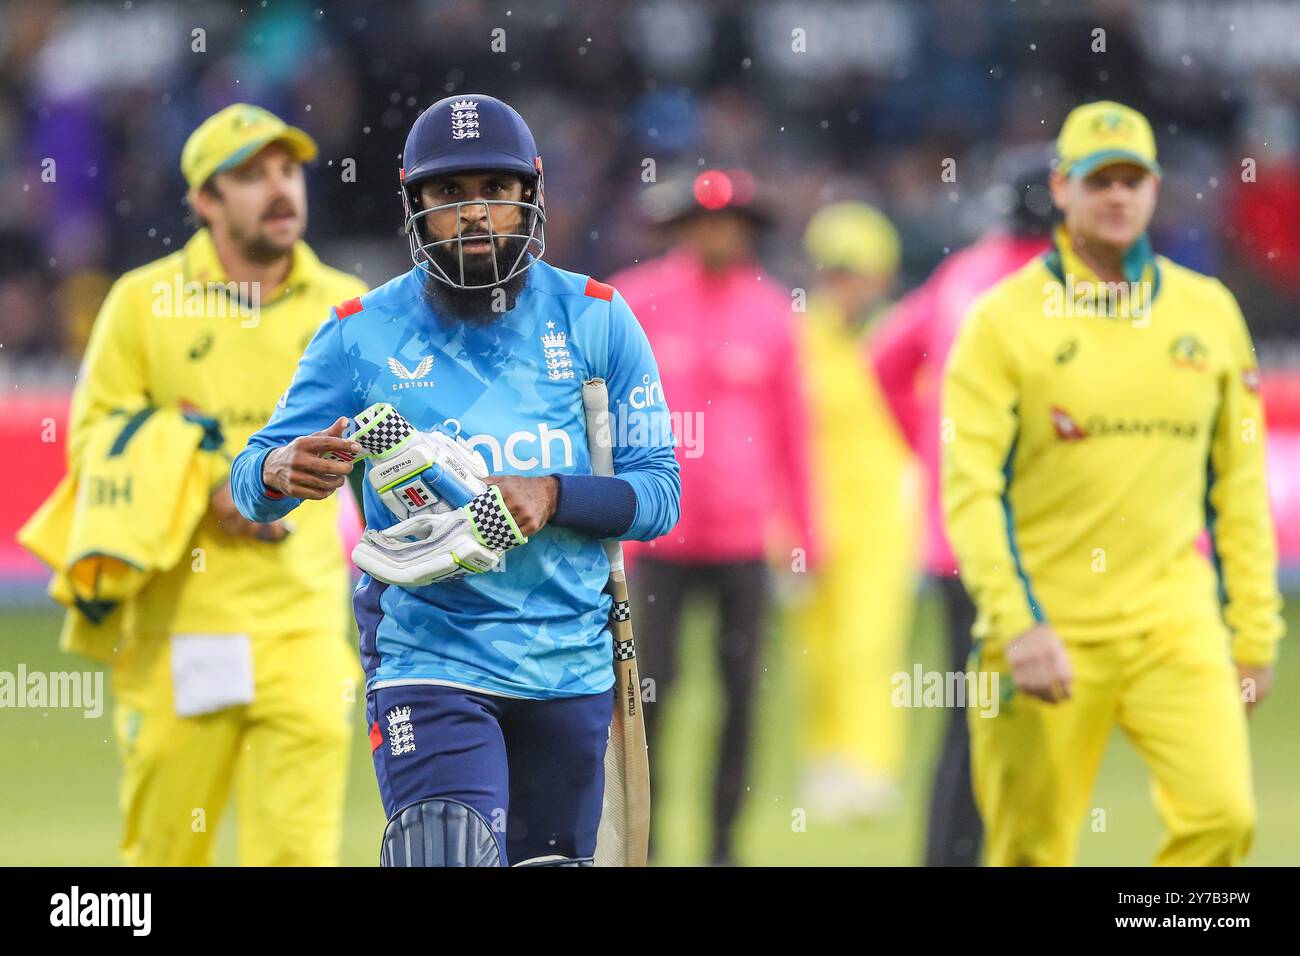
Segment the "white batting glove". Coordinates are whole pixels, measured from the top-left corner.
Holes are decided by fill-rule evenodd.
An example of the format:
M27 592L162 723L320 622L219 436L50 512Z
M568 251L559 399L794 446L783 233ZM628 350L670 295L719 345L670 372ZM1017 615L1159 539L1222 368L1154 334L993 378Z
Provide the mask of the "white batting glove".
M496 567L502 553L527 542L506 506L497 485L490 487L463 507L447 512L418 514L383 531L366 530L354 549L352 557L357 566L375 579L398 586L415 587L459 579L469 574L486 572Z
M365 453L360 457L372 459L366 477L389 511L399 520L422 513L444 513L464 505L488 487L483 480L489 473L486 462L464 439L439 429L419 431L387 402L372 404L350 421L344 435L361 445Z

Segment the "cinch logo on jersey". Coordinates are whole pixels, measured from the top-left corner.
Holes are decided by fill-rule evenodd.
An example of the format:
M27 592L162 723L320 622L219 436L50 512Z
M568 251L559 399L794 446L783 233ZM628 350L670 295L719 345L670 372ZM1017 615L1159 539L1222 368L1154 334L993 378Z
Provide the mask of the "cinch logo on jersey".
M51 898L50 925L56 927L131 927L134 936L148 936L151 931L151 893L81 893L77 885L73 885L68 893L56 893Z
M392 385L392 390L397 390L416 387L429 388L433 387L435 383L431 380L423 381L431 371L434 361L434 356L430 355L421 359L413 370L407 369L401 361L394 357L389 357L387 364L389 369L400 381Z
M663 392L661 384L658 380L651 382L649 375L645 374L642 378L642 384L632 388L629 394L629 403L633 408L642 409L663 401Z
M574 464L572 440L566 431L549 426L543 422L538 422L534 430L528 431L523 430L510 433L503 442L489 434L478 434L465 439L469 445L480 450L489 461L492 472L497 472L503 468L503 461L518 469L547 468L555 467L556 461L552 453L557 445L561 454L560 463L571 468ZM448 419L443 423L459 434L460 424L457 419ZM520 454L526 447L528 453Z
M395 708L386 715L391 756L396 756L409 752L414 752L416 748L414 730L410 722L411 708L407 706L400 706Z
M1069 413L1054 405L1049 412L1057 437L1062 440L1073 441L1093 437L1132 436L1155 436L1179 439L1196 439L1201 425L1195 421L1181 422L1165 418L1142 419L1110 419L1100 415L1089 416L1081 427Z

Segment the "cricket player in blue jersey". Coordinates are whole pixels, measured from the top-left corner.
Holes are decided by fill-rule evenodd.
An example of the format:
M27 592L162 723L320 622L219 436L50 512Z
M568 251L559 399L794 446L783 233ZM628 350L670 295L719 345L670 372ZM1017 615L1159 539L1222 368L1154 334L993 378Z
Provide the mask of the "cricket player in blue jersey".
M400 178L414 268L371 292L335 307L310 344L278 408L232 465L231 484L238 509L252 521L280 520L305 499L322 499L339 490L356 460L364 460L366 533L353 556L364 574L354 593L375 770L388 822L380 861L389 865L591 865L600 817L614 677L603 539L650 540L671 530L679 516L680 483L668 413L654 356L632 311L613 287L542 263L546 217L541 159L528 126L510 106L484 94L442 99L419 116L407 139ZM592 474L581 383L597 376L607 382L615 478Z

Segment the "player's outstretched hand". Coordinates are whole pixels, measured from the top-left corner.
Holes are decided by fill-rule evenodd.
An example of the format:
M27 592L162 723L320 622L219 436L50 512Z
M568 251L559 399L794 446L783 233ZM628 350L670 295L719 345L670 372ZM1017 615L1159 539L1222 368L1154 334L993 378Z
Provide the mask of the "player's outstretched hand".
M263 482L267 487L287 496L300 499L325 499L343 485L353 466L352 459L361 454L363 450L359 444L341 437L348 419L342 416L328 428L300 438L267 454L263 462ZM322 454L331 453L344 456L349 460L323 458Z
M227 480L211 496L210 507L216 518L218 525L224 533L237 537L249 537L273 543L281 541L288 536L290 529L285 522L279 520L267 523L260 523L249 521L237 509Z
M1248 717L1252 712L1254 708L1264 700L1270 692L1274 676L1273 666L1247 665L1238 664L1237 668L1241 689L1242 698L1246 705Z
M1056 703L1070 698L1074 676L1071 664L1063 642L1049 624L1040 623L1009 641L1005 653L1017 689L1050 703Z
M503 500L523 535L530 536L542 529L554 514L558 498L558 481L552 476L538 477L500 475L485 477L486 484L499 486Z

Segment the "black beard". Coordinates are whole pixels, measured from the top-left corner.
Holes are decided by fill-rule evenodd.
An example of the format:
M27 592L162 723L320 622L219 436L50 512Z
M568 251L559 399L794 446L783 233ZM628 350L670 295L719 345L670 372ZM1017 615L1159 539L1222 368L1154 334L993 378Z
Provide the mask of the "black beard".
M450 285L429 274L425 275L424 294L427 303L440 315L447 315L472 324L485 326L492 324L513 308L528 279L528 272L523 270L508 280L479 288L462 289ZM473 286L492 282L495 275L507 275L529 240L524 237L508 237L499 240L495 249L496 271L484 257L466 257L463 282ZM460 260L454 243L428 250L433 263L442 268L446 275L454 279L460 279Z

